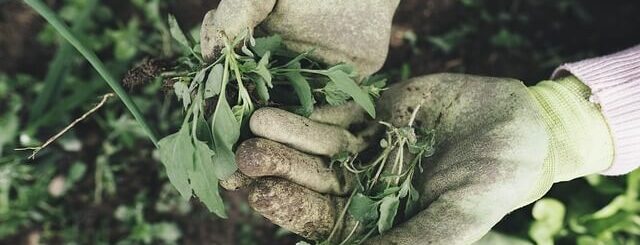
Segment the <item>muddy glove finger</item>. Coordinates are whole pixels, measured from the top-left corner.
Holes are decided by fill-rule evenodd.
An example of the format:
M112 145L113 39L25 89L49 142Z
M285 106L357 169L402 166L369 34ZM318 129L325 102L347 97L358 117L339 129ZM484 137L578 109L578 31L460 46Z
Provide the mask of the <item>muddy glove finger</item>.
M352 125L366 122L370 118L365 110L359 105L352 101L350 101L342 105L334 106L324 106L314 109L313 113L308 117L312 120L318 122L336 126L347 129Z
M306 154L276 142L267 139L259 138L254 138L243 142L238 148L236 155L236 160L239 170L247 176L254 178L269 176L280 177L320 193L326 193L338 195L344 195L351 189L352 175L342 175L341 173L330 168L323 158Z
M222 0L219 4L217 9L209 11L205 16L202 25L200 41L202 54L206 61L211 61L216 59L224 46L224 40L225 36L230 39L232 39L243 31L248 29L252 29L266 18L273 8L275 4L276 0Z
M254 177L273 176L281 177L321 193L329 193L341 196L351 189L350 176L343 176L329 168L325 161L318 157L308 155L272 141L257 139L251 139L240 145L236 154L236 161L240 167L246 166L245 171L238 171L228 178L220 182L223 187L228 190L236 190L246 186L251 183ZM310 118L315 121L347 129L352 124L362 124L369 118L363 108L352 101L338 106L324 106L316 109ZM369 121L358 137L367 137L372 135L377 131L379 124ZM289 156L302 156L298 158L285 159L281 161L267 154L273 152L296 153L284 155ZM260 148L254 151L254 147Z
M308 239L315 240L322 240L328 237L332 230L336 221L344 207L345 199L343 198L321 194L282 179L274 178L261 178L254 183L251 187L248 199L250 206L256 211L272 222L282 227Z
M224 189L232 191L238 190L243 188L247 186L252 183L253 183L254 180L240 171L236 171L225 179L220 180L220 184Z
M274 108L263 108L254 112L250 120L250 128L255 135L285 144L291 147L307 153L325 156L332 156L341 152L346 151L353 153L357 153L366 147L366 142L361 138L355 136L346 130L336 126L317 122L305 117L300 116L283 110Z

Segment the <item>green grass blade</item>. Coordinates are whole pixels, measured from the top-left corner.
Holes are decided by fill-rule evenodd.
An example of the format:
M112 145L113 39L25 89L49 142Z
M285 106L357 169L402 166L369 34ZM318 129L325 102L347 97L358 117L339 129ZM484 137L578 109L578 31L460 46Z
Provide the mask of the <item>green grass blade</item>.
M61 36L80 52L101 76L118 96L133 115L138 123L147 134L149 138L154 144L157 147L158 140L143 117L136 105L118 82L105 67L103 63L99 59L94 52L89 49L84 45L70 32L68 27L61 21L57 17L49 7L39 0L23 0L27 4L42 16L50 24L58 31Z

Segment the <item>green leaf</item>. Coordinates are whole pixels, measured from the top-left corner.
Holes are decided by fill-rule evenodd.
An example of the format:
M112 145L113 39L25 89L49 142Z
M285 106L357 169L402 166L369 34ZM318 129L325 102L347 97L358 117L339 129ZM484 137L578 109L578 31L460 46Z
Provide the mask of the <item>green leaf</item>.
M276 51L282 48L282 38L278 35L272 35L272 36L257 38L255 40L255 44L252 48L253 50L258 56L262 57L268 52L274 53Z
M387 80L384 76L380 75L374 75L365 79L361 84L362 88L375 98L379 97L381 92L385 89L387 81Z
M347 151L342 151L337 154L333 155L330 160L333 164L333 162L337 162L342 163L350 159L350 153Z
M231 145L235 144L239 137L239 133L240 127L239 123L234 116L233 112L231 108L226 100L226 97L221 96L221 100L214 114L214 120L215 124L212 127L216 144L223 143L227 145Z
M205 119L203 113L199 113L198 118L196 133L196 138L206 143L211 147L213 148L213 133L211 130L211 128L208 123Z
M215 144L215 150L216 154L213 157L214 164L215 168L215 173L218 178L223 179L227 178L237 170L237 166L235 160L235 155L232 150L231 146L222 144Z
M341 63L329 68L328 71L334 71L338 70L342 71L350 77L355 77L358 75L354 67L351 65L345 63Z
M240 125L235 116L231 108L226 100L226 96L221 95L212 120L212 129L214 138L215 154L214 158L215 174L220 179L224 179L236 171L237 167L235 161L235 156L232 150L233 146L238 140L240 133Z
M185 83L181 82L177 82L173 84L174 91L179 100L183 101L183 106L186 111L191 103L191 96L189 88Z
M401 186L401 188L398 194L398 197L401 198L402 198L406 197L409 193L410 189L412 185L411 180L411 178L406 178L403 182Z
M185 164L191 164L193 161L193 157L194 149L191 140L188 123L185 123L179 131L162 139L158 143L158 149L160 153L160 158L166 169L168 178L174 187L175 187L184 199L189 200L192 194L192 190L188 180L188 168Z
M300 72L296 71L291 71L284 74L290 82L294 89L302 106L302 110L301 111L303 116L309 116L313 111L313 106L315 102L313 96L311 92L311 88L307 80L302 76ZM289 67L291 69L300 69L300 63L296 63Z
M218 189L218 179L216 176L212 157L214 153L203 141L195 140L194 144L195 150L193 167L189 169L189 177L191 181L191 186L194 192L198 197L207 207L210 211L215 213L220 217L227 218L227 216L223 202Z
M192 86L195 86L201 84L205 77L208 70L207 68L203 69L202 69L196 73L196 74L191 82Z
M224 68L222 64L217 64L212 67L211 71L208 76L207 80L205 84L204 94L204 98L207 99L219 94L221 90L223 75L223 70Z
M239 63L239 67L238 67L241 73L247 73L252 72L256 69L257 65L257 63L252 59L247 59L249 60L244 60L240 65Z
M269 60L270 53L268 50L262 57L258 63L254 72L264 79L269 88L273 88L272 79L271 73L269 71L267 67Z
M238 122L242 122L244 119L245 112L246 108L241 103L240 105L236 105L232 107L232 112L234 115L234 116Z
M170 14L168 17L169 30L171 35L175 40L186 48L188 49L192 49L192 46L184 33L180 27L177 21L174 16Z
M607 234L611 234L620 231L630 232L635 235L639 234L638 229L639 226L636 220L640 219L640 216L633 213L627 212L619 212L612 216L603 219L591 220L585 223L588 231L592 234L597 234L601 236ZM611 242L604 244L612 244Z
M538 244L553 244L553 237L562 230L565 213L565 207L560 201L550 198L545 198L536 202L533 207L532 214L535 221L531 226L529 230L529 236Z
M269 101L270 97L268 90L267 85L265 81L262 77L258 77L258 78L253 79L256 85L256 91L261 100L261 101L265 103Z
M326 102L330 105L337 106L337 105L341 105L347 102L348 99L351 98L350 96L341 90L337 88L336 84L332 81L326 84L322 91L324 93Z
M358 193L354 195L348 208L349 214L353 216L357 220L363 223L367 223L373 221L375 221L378 217L378 205L379 203L362 194L363 193Z
M361 89L354 80L349 77L347 73L340 69L331 69L321 73L327 76L336 84L337 88L349 95L353 98L355 102L365 109L372 118L376 118L375 108L374 104L369 94Z
M420 195L413 185L409 185L409 189L407 198L406 199L405 209L404 211L405 217L411 217L415 215L419 210L419 199Z
M302 59L306 58L309 54L313 52L314 50L312 49L299 54L295 57L286 63L283 67L290 67L294 66L299 63Z
M414 127L414 131L416 139L415 142L409 143L409 148L410 152L414 152L422 154L423 158L427 157L431 157L435 152L435 147L434 147L436 140L436 135L434 130L421 127Z
M379 208L380 212L380 217L377 224L378 230L380 234L388 230L393 226L393 222L398 210L399 203L399 199L395 196L387 196L383 198Z
M401 187L394 186L396 187L389 187L383 190L380 194L375 197L377 198L381 198L385 196L388 196L397 192L401 190Z

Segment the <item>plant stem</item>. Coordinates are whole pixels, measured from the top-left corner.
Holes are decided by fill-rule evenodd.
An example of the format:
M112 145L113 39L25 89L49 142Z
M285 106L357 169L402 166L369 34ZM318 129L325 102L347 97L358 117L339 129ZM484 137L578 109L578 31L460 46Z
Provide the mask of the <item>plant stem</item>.
M358 245L361 244L368 239L369 235L370 237L376 229L376 227L373 227L370 231L366 233L364 237L357 243Z
M41 150L45 148L72 128L78 123L96 111L104 105L111 96L113 96L113 93L110 93L103 95L101 101L95 106L78 118L55 135L49 138L45 143L40 146L36 147L31 147L15 149L16 150L33 150L32 154L28 157L31 159L34 159L36 154Z
M424 102L424 100L422 100L416 107L412 113L408 126L411 127L413 127L414 122L417 115L417 113Z
M398 168L398 172L397 172L399 176L396 179L395 184L397 185L399 182L401 177L402 170L402 166L404 151L404 146L407 140L403 139L399 142L399 146L394 160L394 164L391 170L391 174L392 173ZM391 181L390 181L388 182L387 183L387 189L391 185Z
M355 233L355 232L359 226L360 225L360 221L356 222L356 223L351 231L348 235L339 245L343 245L347 243L345 242L348 242Z
M39 0L24 0L24 2L36 11L55 28L58 33L82 54L118 96L132 114L136 120L156 147L158 147L158 140L149 126L146 122L139 109L122 87L114 78L97 56L81 42L70 32L68 27L61 21L57 17L49 7Z
M332 241L331 240L337 231L337 230L340 225L338 224L342 223L345 216L347 212L351 202L353 198L357 192L357 190L352 191L352 192L339 217L336 221L332 230L332 231L327 239L328 241Z
M379 177L380 176L388 158L389 153L391 152L397 143L392 141L394 139L389 135L391 134L387 134L387 142L389 142L389 144L387 148L385 148L385 149L378 159L375 160L376 164L379 164L376 162L380 161L381 163L372 181L369 186L369 189L373 188Z

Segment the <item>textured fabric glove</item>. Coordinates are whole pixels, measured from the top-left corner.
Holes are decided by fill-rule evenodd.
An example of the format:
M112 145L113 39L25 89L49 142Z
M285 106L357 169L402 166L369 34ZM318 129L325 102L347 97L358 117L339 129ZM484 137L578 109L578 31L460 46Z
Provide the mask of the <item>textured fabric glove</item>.
M222 39L224 34L231 39L248 28L252 29L260 24L264 31L271 34L279 34L283 39L286 47L296 52L304 52L313 49L312 58L328 64L347 63L354 65L360 75L366 76L375 72L382 66L387 55L391 24L394 12L400 0L360 0L356 1L324 0L222 0L217 9L208 12L203 21L201 33L201 47L203 55L207 60L213 60L222 48Z
M417 124L436 130L436 154L424 161L424 172L415 178L420 197L421 212L382 235L367 241L372 244L469 244L481 238L506 214L539 198L556 182L568 180L607 169L613 160L613 147L608 127L596 105L588 101L589 89L572 76L554 81L544 81L529 89L518 80L451 74L439 74L415 78L395 85L382 95L379 104L380 119L398 126L406 126L414 107L423 104L415 119ZM343 196L349 188L349 178L327 168L326 157L346 149L353 152L363 149L371 139L355 136L343 129L350 122L349 118L362 119L356 107L349 113L340 112L326 120L308 119L276 109L258 110L251 120L251 128L255 134L264 138L253 139L241 144L237 154L238 169L258 180L250 186L249 202L254 209L277 224L308 238L321 239L327 236L344 202Z

